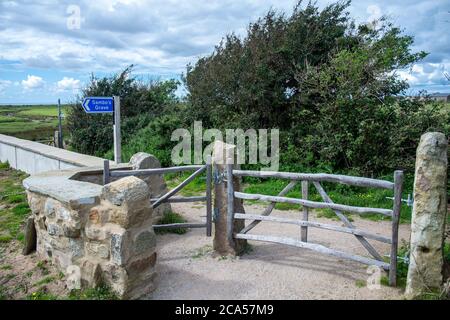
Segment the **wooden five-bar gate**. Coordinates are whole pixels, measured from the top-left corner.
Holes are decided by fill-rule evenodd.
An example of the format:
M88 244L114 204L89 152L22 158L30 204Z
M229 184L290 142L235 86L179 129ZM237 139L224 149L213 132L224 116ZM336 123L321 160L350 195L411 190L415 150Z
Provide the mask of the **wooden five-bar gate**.
M394 182L367 178L328 174L311 174L280 172L233 170L233 165L226 165L227 193L227 220L227 234L228 238L252 240L284 244L311 250L341 258L353 260L364 264L378 266L389 272L389 284L395 287L396 283L398 239L398 232L401 207L401 199L403 180L403 171L394 171ZM334 203L323 188L321 182L332 182L361 187L368 187L394 190L393 209L360 207L338 204ZM369 258L332 249L319 244L309 243L307 234L309 227L329 230L354 235L370 254L374 258ZM246 177L287 179L291 182L276 196L238 192L233 191L233 177ZM360 214L376 213L391 217L392 221L390 238L370 233L356 228L342 212L350 212ZM264 235L247 234L261 221L267 221L297 225L301 227L301 239ZM309 221L307 211L311 208L331 208L346 227ZM261 214L234 212L234 198L246 200L258 200L272 202ZM277 203L283 203L298 204L302 206L303 219L291 219L269 216ZM390 244L389 263L385 262L383 258L366 239L370 239ZM308 201L308 187L311 182L314 185L324 202ZM302 194L301 199L285 197L301 180ZM233 230L234 219L254 220L242 230Z
M314 174L240 170L233 169L233 165L227 164L225 173L227 186L227 238L231 241L235 239L253 240L283 244L308 249L325 254L355 261L368 265L375 265L389 272L389 285L396 286L398 239L398 232L402 197L403 179L403 171L394 171L394 182L368 178L329 174ZM213 168L210 157L205 165L194 165L163 168L132 170L110 170L109 161L104 161L103 184L109 183L112 177L118 178L130 176L146 176L191 171L195 172L173 189L157 198L151 199L151 205L155 209L164 202L173 203L206 201L206 223L178 223L152 226L156 229L187 228L206 228L206 235L211 236L213 218L212 213L212 198ZM389 209L352 206L334 203L322 186L321 182L339 183L353 186L362 187L380 188L394 191L393 208ZM319 244L308 242L308 230L311 227L354 235L373 258L370 258L332 249ZM246 193L235 191L232 182L234 177L279 178L289 180L289 184L276 196ZM370 233L355 227L343 212L362 214L376 213L391 217L391 236L387 237ZM301 239L266 235L248 234L252 229L262 221L291 224L301 226ZM261 214L234 212L234 198L246 200L257 200L271 202ZM178 192L206 171L206 196L174 197ZM345 227L334 225L309 221L309 208L318 209L331 209L343 223ZM292 219L269 216L275 207L276 203L286 203L302 205L302 219ZM368 239L390 244L389 262L385 262L383 258L367 240ZM308 201L308 187L312 183L322 198L323 202ZM301 181L302 198L298 199L285 196ZM253 220L241 230L233 230L235 219ZM221 176L221 172L215 172L214 176Z
M154 175L161 175L171 173L177 173L190 171L194 171L190 176L174 188L165 194L151 200L151 204L154 209L164 203L204 202L206 202L206 223L177 223L161 225L153 225L153 229L167 229L190 228L206 228L206 235L210 238L212 229L212 167L210 158L208 158L206 165L197 165L181 166L165 168L144 169L134 170L110 170L108 159L104 161L103 180L103 184L108 184L114 176L116 178L121 178L129 176L135 176L144 177ZM175 197L176 194L190 183L197 177L203 174L206 171L206 192L205 196Z

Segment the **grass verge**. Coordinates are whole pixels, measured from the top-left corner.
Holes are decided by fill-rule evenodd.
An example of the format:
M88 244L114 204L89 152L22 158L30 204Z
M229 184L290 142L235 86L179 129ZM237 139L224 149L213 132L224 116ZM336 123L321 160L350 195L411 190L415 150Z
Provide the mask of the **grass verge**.
M158 220L156 224L161 225L179 223L183 223L187 222L185 218L178 214L170 211L164 213L163 217ZM172 233L179 234L184 234L188 231L187 230L186 228L176 228L174 229L157 229L156 228L155 233L160 234Z
M28 176L25 173L11 169L7 163L0 163L0 244L5 244L15 239L20 241L23 240L22 226L30 211L24 189L22 185L22 180Z

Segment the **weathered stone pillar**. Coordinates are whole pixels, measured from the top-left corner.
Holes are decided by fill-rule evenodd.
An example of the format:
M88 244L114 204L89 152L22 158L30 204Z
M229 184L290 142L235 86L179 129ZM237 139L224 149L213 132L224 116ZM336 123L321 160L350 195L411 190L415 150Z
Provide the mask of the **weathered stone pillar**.
M422 135L419 146L417 150L414 185L414 201L411 228L411 242L410 261L407 280L406 296L410 298L416 297L425 291L441 288L442 282L443 254L443 245L445 225L447 210L447 139L443 133L432 132Z
M161 164L159 160L154 156L150 154L142 152L140 152L132 156L129 163L134 168L132 170L161 168ZM163 175L154 175L139 177L146 182L149 188L151 198L157 198L164 194L168 192L168 191ZM163 203L153 210L153 220L156 221L163 216L165 212L171 212L171 207L170 203Z
M232 163L234 169L238 169L239 167L233 159L236 159L235 151L236 147L233 145L227 144L221 141L216 141L214 147L212 160L215 172L220 175L220 182L216 181L214 191L214 208L218 211L215 220L215 229L213 245L215 252L221 255L236 255L241 254L246 245L246 240L229 239L227 236L227 214L228 210L227 199L227 184L224 180L226 176L225 172L227 163ZM234 198L234 212L245 213L242 201L243 200ZM244 220L233 220L233 228L234 232L238 232L244 228L245 224ZM233 180L234 191L240 191L240 181L239 177L234 177Z

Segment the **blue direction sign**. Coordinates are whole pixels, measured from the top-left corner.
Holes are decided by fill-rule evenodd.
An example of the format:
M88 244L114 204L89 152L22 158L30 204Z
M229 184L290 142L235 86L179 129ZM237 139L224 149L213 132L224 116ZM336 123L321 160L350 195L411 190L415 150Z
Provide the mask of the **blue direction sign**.
M111 97L86 97L83 101L82 106L86 113L113 113L114 111L114 99Z

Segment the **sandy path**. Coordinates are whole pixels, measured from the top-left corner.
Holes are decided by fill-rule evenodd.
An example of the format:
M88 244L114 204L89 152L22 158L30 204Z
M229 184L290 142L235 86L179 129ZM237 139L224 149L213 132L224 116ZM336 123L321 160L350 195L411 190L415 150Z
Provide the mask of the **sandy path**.
M149 298L156 299L396 299L401 298L400 290L383 286L379 289L359 288L356 284L356 280L364 280L368 279L367 266L354 262L328 256L304 249L269 243L250 241L252 250L240 258L234 259L214 258L211 253L212 238L206 238L204 229L194 229L183 235L168 234L158 236L158 255L157 270L159 275L157 289ZM367 255L364 248L353 236L335 232L309 228L309 240L329 247L363 255ZM277 235L299 237L300 231L299 226L266 222L262 222L250 232L254 234ZM202 221L201 216L205 214L204 208L197 204L174 204L173 210L182 214L190 221ZM389 235L390 222L375 222L353 217L355 225L359 228L379 234ZM274 210L272 216L299 218L299 212ZM381 254L389 254L389 246L375 241L370 241ZM400 225L400 238L407 239L409 235L409 225ZM341 225L339 222L323 218L317 218L312 213L311 220ZM251 205L246 207L247 212L262 212L262 207Z

